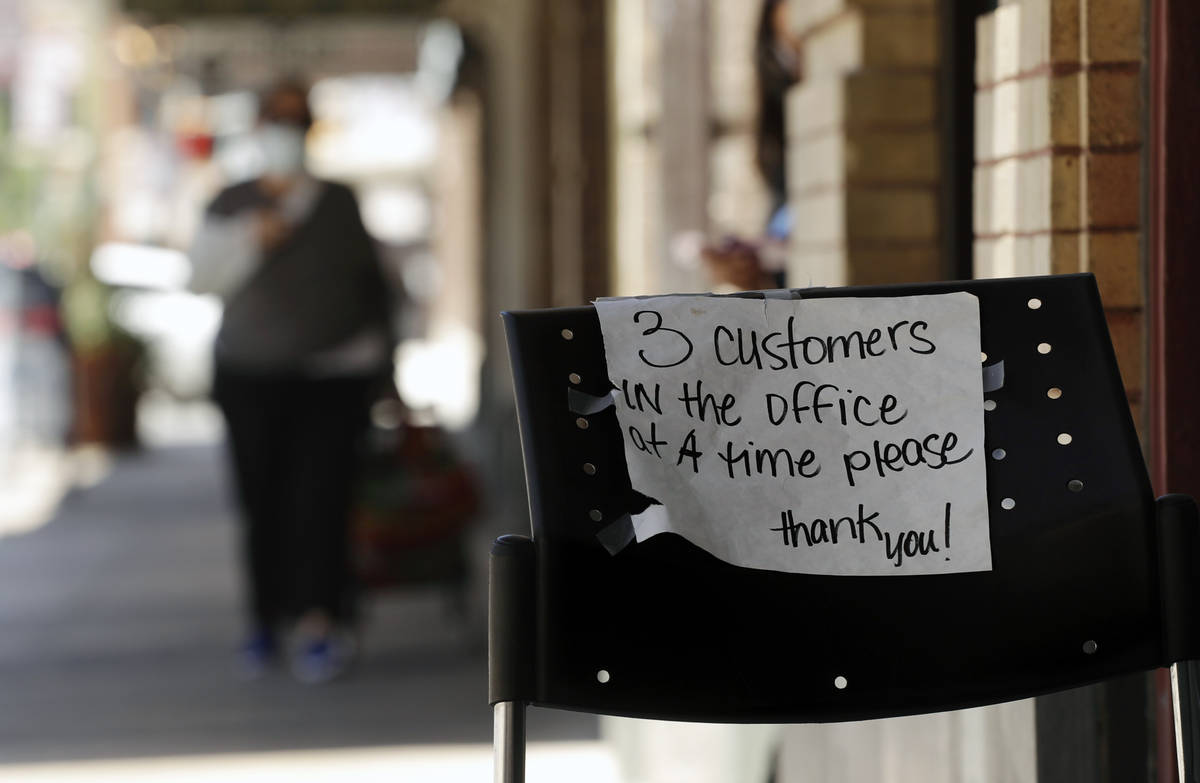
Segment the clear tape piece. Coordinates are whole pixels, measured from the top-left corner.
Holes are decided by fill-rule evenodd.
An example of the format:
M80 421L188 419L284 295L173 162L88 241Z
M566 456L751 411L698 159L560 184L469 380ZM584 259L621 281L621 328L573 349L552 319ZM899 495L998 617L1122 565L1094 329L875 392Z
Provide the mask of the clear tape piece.
M755 299L773 299L796 300L802 299L805 291L824 289L826 286L809 286L802 288L769 289L746 291L737 291L726 294L720 294L709 292L660 294L628 296L596 297L591 303L631 300L646 300L688 296L729 297Z
M635 540L635 531L631 516L627 513L621 515L608 525L601 529L595 536L611 555L617 554Z
M773 290L766 290L762 291L763 297L765 299L771 299L790 300L794 298L792 289L775 289Z
M606 409L614 404L614 398L611 394L600 396L588 394L572 387L567 387L568 409L578 415L585 416L592 415Z
M1005 382L1004 360L1000 361L982 368L983 392L988 393L996 391L1002 388Z

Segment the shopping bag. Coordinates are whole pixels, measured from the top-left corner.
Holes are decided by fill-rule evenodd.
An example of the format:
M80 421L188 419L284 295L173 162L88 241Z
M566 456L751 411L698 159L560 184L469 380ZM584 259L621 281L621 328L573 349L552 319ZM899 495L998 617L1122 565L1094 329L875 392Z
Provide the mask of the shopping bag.
M470 467L458 454L445 430L439 426L417 424L406 418L390 429L372 428L356 492L352 529L352 558L359 583L369 588L429 581L450 581L461 577L466 567L461 536L479 509L478 481Z

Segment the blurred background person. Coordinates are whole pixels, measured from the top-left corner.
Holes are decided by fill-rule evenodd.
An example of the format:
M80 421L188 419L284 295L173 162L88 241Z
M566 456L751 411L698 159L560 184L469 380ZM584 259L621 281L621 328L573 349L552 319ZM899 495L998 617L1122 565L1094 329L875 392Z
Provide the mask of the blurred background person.
M61 291L37 264L35 243L28 232L0 233L0 274L6 278L6 284L0 285L0 291L8 295L0 311L11 311L10 326L15 335L15 351L11 393L23 415L15 424L13 436L18 444L60 448L68 438L70 406L67 399L69 386L68 345L59 313Z
M754 163L767 193L767 217L760 240L749 240L730 235L703 248L704 269L714 292L727 293L734 291L784 287L785 280L784 268L787 262L787 247L792 221L788 205L786 107L785 96L801 79L801 44L790 29L787 0L764 0L760 7L755 33L753 55L756 116L754 126Z
M787 238L783 231L786 219L787 185L786 150L787 146L785 99L788 90L801 79L800 46L789 26L788 3L784 0L766 0L762 3L756 34L754 55L758 114L756 129L756 164L768 190L770 201L770 220L767 233L777 238Z
M381 382L391 383L393 343L387 286L353 194L347 187L316 179L305 170L305 136L312 123L305 86L284 80L264 94L255 138L264 164L261 176L223 189L209 206L190 253L194 266L193 290L220 294L226 305L216 344L214 395L226 419L238 499L243 519L249 631L238 658L243 675L258 676L279 652L281 630L294 621L290 668L301 682L320 682L339 675L350 659L353 604L348 553L348 528L357 445L367 425L371 391Z

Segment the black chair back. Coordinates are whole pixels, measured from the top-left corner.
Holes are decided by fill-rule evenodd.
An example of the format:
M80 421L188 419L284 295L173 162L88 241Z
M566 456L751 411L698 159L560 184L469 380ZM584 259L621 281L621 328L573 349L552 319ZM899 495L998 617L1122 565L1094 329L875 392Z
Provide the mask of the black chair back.
M616 518L644 507L647 500L631 489L614 409L581 417L568 406L568 389L599 396L610 391L599 322L593 307L505 313L530 503L532 541L504 538L494 548L491 700L641 717L731 722L802 722L852 720L963 708L1063 689L1195 656L1199 644L1191 617L1200 605L1191 566L1197 549L1191 500L1179 497L1158 514L1094 280L1090 274L1019 279L794 291L794 298L881 297L968 291L980 300L982 350L1006 367L1003 387L986 395L998 405L984 417L986 451L1003 448L1004 459L987 458L993 571L932 576L838 577L776 573L733 567L670 533L609 553L596 536ZM999 505L1008 496L1017 501L1010 511Z

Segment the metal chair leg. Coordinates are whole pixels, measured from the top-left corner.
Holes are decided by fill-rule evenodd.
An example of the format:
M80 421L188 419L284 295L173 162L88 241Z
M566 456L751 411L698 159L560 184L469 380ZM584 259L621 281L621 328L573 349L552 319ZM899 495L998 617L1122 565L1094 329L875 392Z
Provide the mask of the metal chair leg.
M1196 769L1197 759L1197 752L1200 748L1200 726L1197 722L1197 711L1200 706L1200 661L1182 661L1171 665L1171 675L1177 755L1180 783L1197 783L1200 779L1200 770Z
M525 714L525 707L523 703L507 701L494 704L494 783L525 783L525 741L526 737Z

